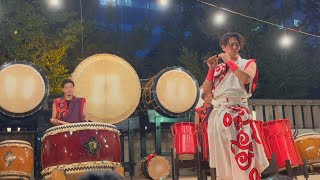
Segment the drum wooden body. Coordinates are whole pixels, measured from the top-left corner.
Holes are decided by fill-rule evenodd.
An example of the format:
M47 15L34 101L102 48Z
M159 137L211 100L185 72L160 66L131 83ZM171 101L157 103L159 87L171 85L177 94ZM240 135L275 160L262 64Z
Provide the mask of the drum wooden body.
M32 174L34 161L34 151L29 142L17 140L6 140L8 141L4 141L0 142L0 179L30 179L30 178Z
M26 61L15 61L11 62L4 63L0 68L0 112L11 117L23 117L31 115L40 110L46 101L49 93L49 86L47 78L42 71L31 63Z
M170 172L170 167L169 162L165 157L161 156L153 155L149 155L140 161L139 168L139 169L141 173L146 179L150 179L159 180L166 179Z
M149 80L143 87L141 100L143 103L143 109L154 109L160 114L164 116L171 117L180 117L185 115L195 108L199 98L199 88L198 83L194 76L188 71L181 67L170 67L161 71L154 77Z
M67 179L77 179L79 176L88 171L106 169L114 169L119 166L121 166L121 156L120 133L114 125L103 123L73 123L75 124L61 125L48 129L42 139L42 166L43 170L42 173L46 179L50 179L52 171L55 169L63 169L66 173Z
M320 133L305 133L307 134L302 134L298 136L297 137L295 140L296 144L301 156L301 158L307 160L307 164L311 164L315 166L320 166Z
M176 154L177 154L179 159L184 160L189 160L194 159L194 155L196 154L196 150L198 143L198 141L196 129L196 125L192 122L182 122L180 123L176 123L171 126L171 129L173 137L173 146L176 150Z
M76 96L86 98L87 102L86 107L88 119L99 122L114 124L122 121L130 116L135 110L139 103L141 94L141 87L139 78L136 72L129 63L128 63L123 59L117 56L109 54L98 54L89 57L80 63L72 74L72 78L75 83L75 89L74 93Z
M278 165L279 169L285 169L286 165L285 162L286 160L290 160L291 166L295 167L300 165L302 164L302 160L297 148L294 142L294 140L291 129L290 121L286 119L282 119L284 120L275 120L264 123L263 128L264 134L271 151L276 154L277 160Z

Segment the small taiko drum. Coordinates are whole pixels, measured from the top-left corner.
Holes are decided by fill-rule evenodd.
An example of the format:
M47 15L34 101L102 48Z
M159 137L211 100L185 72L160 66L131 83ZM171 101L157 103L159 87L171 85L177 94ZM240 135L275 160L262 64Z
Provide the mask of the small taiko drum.
M49 86L48 79L40 69L31 63L26 61L11 61L3 64L0 68L0 112L8 116L13 117L23 117L31 115L38 111L45 103L49 93Z
M30 179L32 174L34 161L34 151L29 142L18 140L8 140L0 142L0 179Z
M170 172L170 166L169 162L165 157L161 156L153 155L149 155L141 160L139 164L139 168L141 175L143 175L146 179L150 179L159 180L166 179Z
M196 150L198 145L198 141L196 127L195 123L191 122L182 122L180 123L176 123L171 126L171 129L173 137L173 146L176 150L176 154L178 155L178 159L183 160L189 160L194 159L195 153L196 155Z
M43 169L42 173L45 179L51 179L52 170L61 169L65 171L67 179L76 179L84 173L89 171L96 170L112 169L113 170L120 166L121 158L120 132L116 127L110 124L102 123L73 123L75 124L61 125L48 129L42 139L42 152L41 156Z
M173 66L162 70L155 76L150 79L142 88L142 93L141 97L142 105L141 109L152 109L156 111L160 114L167 117L181 117L187 114L194 109L198 101L199 97L199 86L197 81L195 77L188 71L181 67L177 67Z
M281 119L283 120L275 120L267 122L264 123L263 127L264 135L272 153L276 153L277 163L280 170L285 169L286 165L285 161L288 160L290 161L292 167L294 167L298 166L302 164L302 160L297 148L294 142L294 139L292 134L291 127L289 120L285 119Z
M300 153L302 159L304 159L308 162L306 163L309 164L313 166L320 167L320 133L316 132L312 133L308 133L302 134L296 137L295 142L298 149Z
M200 123L199 127L199 131L201 140L200 139L201 145L201 147L203 155L203 160L208 161L209 159L209 153L208 136L208 129L207 131L208 125L208 121L207 121Z
M268 145L267 141L264 134L263 127L264 122L259 120L253 120L253 125L254 123L260 136L260 138L262 145L263 145L266 156L268 159L269 160L273 159L272 158L272 154L269 146Z
M86 107L87 116L91 121L115 124L128 118L136 109L140 101L141 91L141 87L139 78L133 67L125 60L117 56L109 54L97 54L87 58L78 65L72 74L72 78L75 83L75 88L74 92L75 96L86 98L87 102Z

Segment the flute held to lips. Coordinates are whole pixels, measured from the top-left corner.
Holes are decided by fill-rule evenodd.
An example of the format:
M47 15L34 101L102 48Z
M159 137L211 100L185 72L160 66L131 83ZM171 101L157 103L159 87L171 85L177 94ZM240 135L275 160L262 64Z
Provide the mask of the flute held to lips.
M217 56L219 55L215 55L213 56L210 58L202 62L205 63L206 63L210 61L211 64L212 62L213 64L214 60L212 57ZM221 57L218 57L218 60L222 60L223 61Z
M211 57L207 60L203 61L203 63L205 63L209 62L210 64L214 64L215 63L219 64L219 60L221 63L224 63L223 59L217 55L215 55ZM215 58L213 57L218 56L217 59L218 57L218 62L215 62ZM229 69L228 65L227 67L226 65L226 71L230 70Z

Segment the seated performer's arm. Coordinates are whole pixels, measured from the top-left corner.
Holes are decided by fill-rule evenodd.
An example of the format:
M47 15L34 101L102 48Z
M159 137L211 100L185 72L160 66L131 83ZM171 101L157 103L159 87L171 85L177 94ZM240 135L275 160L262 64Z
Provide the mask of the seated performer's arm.
M87 113L86 103L85 102L83 109L84 121L89 122L89 121Z
M54 102L52 106L52 119L51 117L50 122L54 125L59 125L70 124L67 122L65 122L57 119L56 109L55 102Z

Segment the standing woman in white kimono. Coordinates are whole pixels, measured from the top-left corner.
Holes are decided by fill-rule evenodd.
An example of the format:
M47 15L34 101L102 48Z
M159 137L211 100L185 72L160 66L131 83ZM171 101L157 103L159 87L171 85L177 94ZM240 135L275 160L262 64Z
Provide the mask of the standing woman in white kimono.
M257 68L255 60L250 60L242 59L239 54L239 50L244 46L244 40L243 36L237 33L227 33L220 39L220 45L224 53L210 57L207 63L209 68L207 77L203 85L203 92L208 93L213 92L214 98L213 102L214 108L209 117L208 124L209 152L210 159L209 162L211 168L216 168L216 173L217 179L226 180L255 180L260 179L260 174L269 164L260 141L260 136L255 126L252 122L252 117L248 107L248 99L255 89L257 82ZM218 64L218 59L222 59L224 63Z

